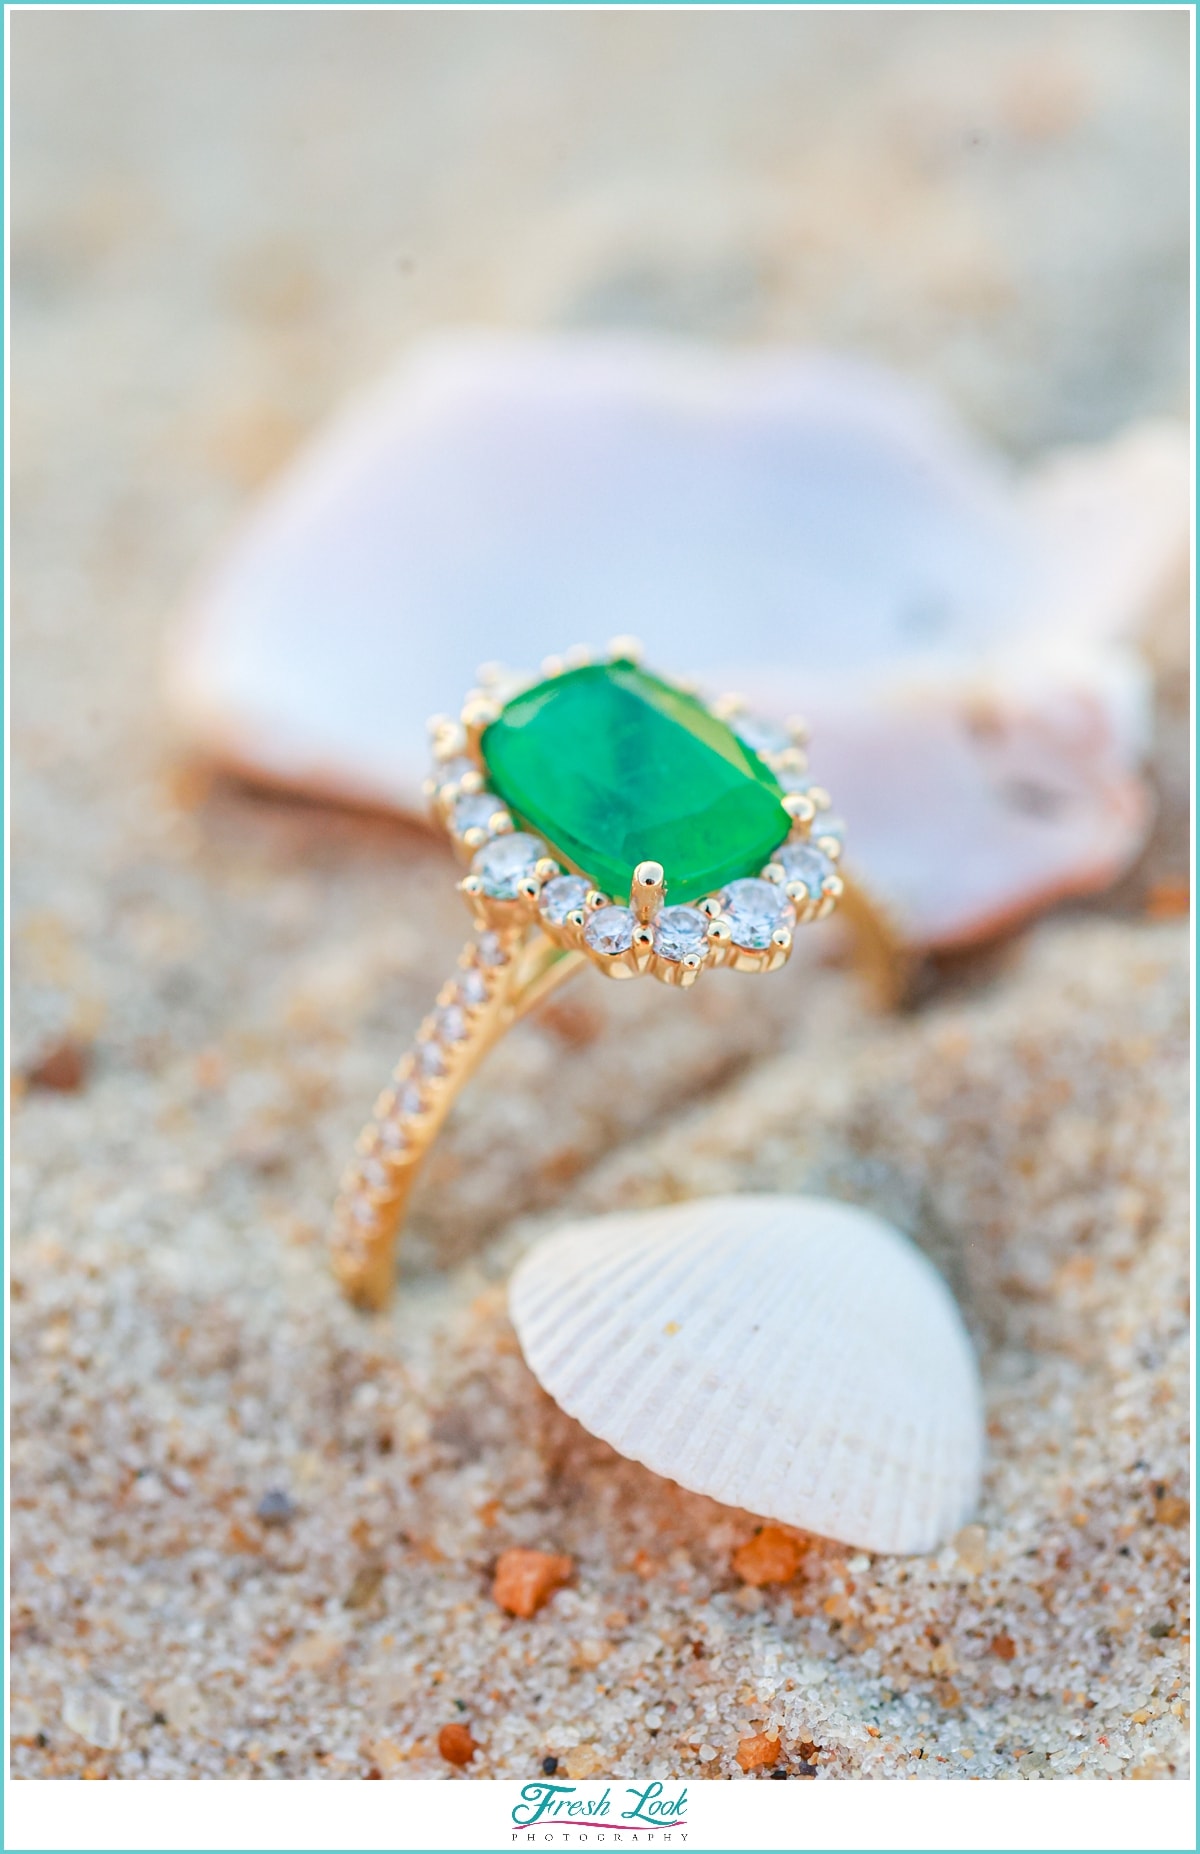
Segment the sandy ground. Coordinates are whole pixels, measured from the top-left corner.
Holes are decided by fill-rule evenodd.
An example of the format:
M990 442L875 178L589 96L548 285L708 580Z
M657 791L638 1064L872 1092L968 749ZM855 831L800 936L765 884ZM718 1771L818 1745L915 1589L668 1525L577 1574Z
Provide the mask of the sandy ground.
M776 1731L791 1776L1180 1776L1187 1747L1187 942L1174 883L1185 861L1180 629L1159 631L1161 828L1145 867L1104 910L1061 917L993 956L941 974L908 1018L870 1016L848 975L812 960L771 981L713 980L691 996L583 982L497 1050L425 1180L395 1308L368 1321L340 1303L320 1246L332 1185L365 1104L427 1006L462 924L445 854L418 832L214 785L165 732L156 687L164 621L249 494L340 396L387 362L403 339L450 320L555 327L620 322L734 339L817 339L894 359L945 388L980 425L1019 454L1186 407L1186 21L1167 16L426 17L26 14L14 20L14 532L13 1761L20 1776L438 1776L438 1728L465 1719L480 1748L466 1775L527 1775L553 1754L569 1773L733 1776L741 1738ZM931 1251L959 1293L984 1361L991 1458L979 1520L935 1558L878 1560L812 1541L791 1584L754 1590L730 1569L755 1520L681 1493L615 1457L550 1407L523 1367L504 1314L503 1283L517 1253L565 1212L740 1188L829 1191L882 1209ZM529 1622L504 1617L489 1596L493 1561L512 1543L570 1553L575 1579ZM288 1495L282 1524L255 1517L272 1489Z

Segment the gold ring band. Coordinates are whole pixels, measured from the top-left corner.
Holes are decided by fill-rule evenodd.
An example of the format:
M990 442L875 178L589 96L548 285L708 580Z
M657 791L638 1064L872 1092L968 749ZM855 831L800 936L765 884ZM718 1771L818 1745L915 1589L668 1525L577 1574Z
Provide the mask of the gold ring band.
M334 1212L331 1246L333 1269L346 1295L358 1305L375 1309L385 1303L391 1290L395 1246L417 1172L457 1096L489 1050L517 1019L584 964L583 955L558 948L540 929L486 930L469 940L460 957L458 974L439 992L435 1011L422 1025L414 1048L398 1065L356 1144L355 1156L343 1177Z

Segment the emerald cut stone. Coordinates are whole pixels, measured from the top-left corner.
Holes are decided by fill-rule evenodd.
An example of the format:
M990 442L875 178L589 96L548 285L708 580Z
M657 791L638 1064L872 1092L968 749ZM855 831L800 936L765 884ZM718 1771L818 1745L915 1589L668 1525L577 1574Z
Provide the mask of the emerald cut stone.
M780 782L753 750L694 697L624 660L571 670L525 690L512 699L482 737L482 751L491 784L520 822L546 839L557 856L613 896L628 897L634 868L645 859L662 863L671 902L685 902L717 890L738 877L759 871L788 832L791 821L782 807Z

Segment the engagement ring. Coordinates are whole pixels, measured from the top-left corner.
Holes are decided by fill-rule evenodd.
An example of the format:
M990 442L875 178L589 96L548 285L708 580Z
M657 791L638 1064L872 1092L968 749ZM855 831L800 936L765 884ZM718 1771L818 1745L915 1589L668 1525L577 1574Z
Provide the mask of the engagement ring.
M358 1304L377 1308L391 1292L397 1234L419 1165L466 1080L506 1028L585 963L612 979L651 978L686 989L713 967L768 973L787 963L796 928L827 915L850 895L839 867L843 830L825 791L810 778L801 723L780 729L753 716L738 697L707 704L688 686L666 681L642 667L634 640L617 639L603 661L580 651L545 663L536 681L485 668L458 721L436 716L430 724L435 762L427 796L468 870L459 884L476 927L412 1050L399 1064L358 1141L334 1210L332 1261L343 1290Z

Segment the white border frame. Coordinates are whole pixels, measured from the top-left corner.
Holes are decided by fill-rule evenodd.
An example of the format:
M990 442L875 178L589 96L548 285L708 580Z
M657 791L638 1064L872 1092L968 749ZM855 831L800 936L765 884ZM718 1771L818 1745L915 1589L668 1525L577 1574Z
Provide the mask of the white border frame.
M5 1707L4 1849L458 1849L644 1847L715 1849L957 1850L962 1849L1196 1849L1196 1778L1145 1786L989 1783L981 1790L969 1780L907 1783L686 1783L691 1815L687 1830L665 1835L559 1829L514 1830L510 1818L523 1786L517 1782L406 1780L398 1790L347 1782L186 1782L151 1780L83 1787L75 1781L14 1782L9 1778L9 1720ZM788 5L691 4L671 11L894 11L872 0ZM4 646L4 872L10 868L11 643L7 627ZM1196 94L1196 17L1194 5L1168 0L1163 4L1087 4L1070 10L1186 13L1191 19L1190 63L1193 99ZM16 13L96 10L84 4L6 6L4 25L4 92L6 131L11 123L11 20ZM10 422L6 404L4 447L5 612L11 612ZM138 11L311 11L309 6L236 5L214 0L214 5L154 4ZM562 4L508 4L507 11L659 11L659 5ZM495 11L495 7L466 0L464 4L361 4L356 11ZM1063 7L1027 0L953 4L950 11L1059 11ZM10 891L4 883L5 1026L10 1018ZM10 1093L5 1073L5 1228L10 1208ZM5 1449L5 1622L9 1620L9 1460ZM4 1392L8 1409L10 1308L4 1296ZM10 227L10 136L5 132L5 227ZM11 380L10 324L6 313L4 348L5 382ZM1192 222L1195 226L1195 116L1191 140ZM10 253L5 241L4 308L10 304ZM1191 263L1191 328L1195 335L1195 248ZM912 5L899 0L902 11L932 11L938 0ZM1195 1043L1195 944L1192 940L1193 1060ZM10 1673L7 1626L4 1647L5 1693ZM579 1794L601 1794L604 1784L585 1784ZM1191 671L1192 716L1195 724L1196 668ZM1195 374L1190 407L1195 430ZM1192 791L1196 768L1193 732Z

